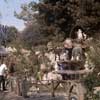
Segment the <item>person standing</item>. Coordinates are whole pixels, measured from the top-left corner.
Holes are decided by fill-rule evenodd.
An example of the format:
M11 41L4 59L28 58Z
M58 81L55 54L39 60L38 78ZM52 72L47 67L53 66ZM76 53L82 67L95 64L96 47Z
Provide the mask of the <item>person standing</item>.
M1 61L0 70L0 90L2 88L3 92L4 91L6 90L5 85L5 78L7 70L7 67L3 60ZM1 87L1 86L2 86L2 87Z
M8 68L8 72L10 76L14 76L15 71L16 72L15 68L16 64L15 61L16 63L16 58L14 57L12 57L9 64Z
M63 48L65 55L66 53L66 56L67 60L71 60L72 55L73 45L72 40L69 38L67 38L64 42L64 50Z
M72 56L73 44L71 39L69 38L67 38L64 42L64 47L62 53L63 54L61 58L63 58L63 63L62 61L59 65L59 68L62 70L70 70L71 68L71 64L67 63L71 60ZM67 80L69 77L70 79L70 75L62 74L62 76L63 80Z

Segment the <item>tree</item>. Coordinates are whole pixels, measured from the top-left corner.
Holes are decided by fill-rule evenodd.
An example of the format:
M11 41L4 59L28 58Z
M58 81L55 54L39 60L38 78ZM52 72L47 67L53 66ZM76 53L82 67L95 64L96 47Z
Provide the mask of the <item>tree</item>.
M25 24L26 28L22 31L21 38L22 42L25 44L27 45L25 46L32 47L33 45L42 44L44 43L45 45L47 39L41 34L41 27L40 29L41 26L38 22L37 20L38 12L36 4L37 5L35 2L30 2L32 3L27 4L29 5L25 4L21 6L22 10L21 13L17 14L15 11L15 15L16 17L25 21Z
M90 32L92 36L96 34L95 33L99 31L100 33L100 25L99 27L100 21L100 8L99 4L100 6L100 1L98 0L80 0L82 1L81 4L82 5L81 8L81 13L80 24L82 24L86 30L88 34L89 33L90 35Z
M99 7L100 2L97 0L63 0L40 0L40 2L38 4L34 2L29 3L29 4L22 5L22 10L20 14L15 14L18 18L22 19L26 22L30 22L29 21L34 24L34 20L35 22L36 20L39 25L40 33L44 36L50 41L50 40L59 41L63 41L66 37L67 36L72 32L73 28L74 27L78 25L85 29L86 33L89 34L91 33L93 36L92 32L93 33L99 29L100 17L100 12L99 14L100 9L100 5ZM61 37L61 40L60 39Z
M0 24L0 44L2 45L6 45L11 42L17 38L17 34L18 32L16 28L12 26L11 27L5 26Z
M61 34L63 38L64 37L63 39L67 37L65 36L69 36L69 34L71 30L71 29L75 23L75 21L76 21L79 14L79 10L78 12L79 5L74 5L79 3L78 1L74 2L72 1L74 0L69 1L71 0L53 0L55 1L49 0L43 0L43 2L40 2L39 5L39 10L40 14L38 19L40 20L39 22L44 25L44 28L42 29L44 34L47 36L53 36L50 38L54 37L58 37L58 35L60 35L59 38L57 38L58 41L61 37Z
M38 44L42 45L41 44L45 43L45 41L44 37L40 34L40 30L39 27L40 27L38 23L35 23L31 25L28 23L26 24L28 24L24 30L22 31L21 36L21 40L24 45L24 46L29 47L29 48L33 46L37 46Z
M39 9L40 15L39 19L42 20L41 23L45 22L44 23L44 24L47 28L43 30L46 30L46 32L43 32L49 34L47 33L55 34L55 30L58 29L60 30L60 32L66 33L63 35L68 36L73 28L74 27L78 25L79 26L83 27L86 31L89 35L89 33L93 33L97 31L98 31L99 27L100 19L100 2L97 0L41 0L43 1L39 3ZM48 30L52 29L53 31L53 32ZM57 34L59 33L58 31Z

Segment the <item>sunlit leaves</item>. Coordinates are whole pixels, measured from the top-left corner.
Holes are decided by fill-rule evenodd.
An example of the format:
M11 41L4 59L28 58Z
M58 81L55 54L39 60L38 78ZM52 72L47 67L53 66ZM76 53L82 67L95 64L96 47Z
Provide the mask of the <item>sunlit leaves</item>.
M28 4L23 4L21 5L21 9L22 9L20 13L18 13L14 12L14 14L16 17L25 21L30 21L34 20L34 16L38 14L38 12L37 7L35 2L31 2Z

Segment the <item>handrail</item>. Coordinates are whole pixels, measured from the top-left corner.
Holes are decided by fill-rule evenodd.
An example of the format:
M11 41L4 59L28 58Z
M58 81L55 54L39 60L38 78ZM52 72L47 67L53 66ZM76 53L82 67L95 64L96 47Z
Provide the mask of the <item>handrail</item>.
M77 71L69 70L63 70L55 71L55 73L62 74L70 74L68 75L73 74L84 74L93 72L93 70L87 70L83 69L85 70L75 70Z

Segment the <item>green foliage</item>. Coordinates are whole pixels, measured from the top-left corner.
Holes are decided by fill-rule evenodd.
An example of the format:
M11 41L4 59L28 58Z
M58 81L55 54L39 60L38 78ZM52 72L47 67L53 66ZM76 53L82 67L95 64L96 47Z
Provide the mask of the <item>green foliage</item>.
M100 65L99 67L100 63L100 59L99 61L100 57L100 44L99 37L100 39L99 35L96 39L92 39L94 40L89 44L91 45L88 53L91 60L94 64L95 66L94 70L97 74L98 73L100 72Z
M31 24L34 28L34 24L37 23L38 23L39 27L36 29L39 30L39 37L40 36L42 37L39 39L37 39L44 43L45 43L49 41L62 41L67 37L65 36L69 36L70 33L73 32L73 27L77 26L77 25L82 27L88 35L92 35L93 36L95 32L99 30L100 18L100 2L97 0L40 0L40 2L38 3L32 2L28 4L25 4L21 6L22 10L20 14L15 14L16 17L25 21L27 22L25 23L29 25ZM33 36L35 35L33 34L38 34L38 32L36 32L32 31L31 35L33 35L30 39L31 41L34 40ZM34 42L29 42L31 43L29 44L33 43ZM45 40L43 39L44 37L45 39Z
M94 88L98 86L100 86L100 78L95 72L90 74L85 78L85 79L84 83L86 87L87 91L86 95L85 96L85 100L98 100L100 99L100 93L98 94L99 93L94 93ZM90 99L90 98L91 98L92 99Z
M87 89L87 90L92 92L94 87L99 86L100 84L100 78L99 80L100 76L99 78L98 75L95 73L91 73L93 74L89 74L88 77L86 77L84 82Z
M100 2L99 2L95 0L90 1L92 0L53 0L55 1L49 0L41 0L45 2L40 3L39 6L40 15L39 19L43 21L40 22L42 22L42 25L44 21L44 25L48 28L44 33L48 34L49 28L51 28L52 25L52 31L49 33L54 34L55 34L55 30L59 29L60 32L63 32L67 34L64 34L64 36L68 36L69 35L72 28L74 26L78 25L83 27L88 34L92 32L92 33L98 29L99 29L100 17L99 13L100 9L100 5L99 7ZM58 31L57 34L59 33Z
M100 91L98 91L94 96L94 100L100 100Z
M35 17L35 11L37 11L37 4L35 2L31 2L28 4L22 4L21 8L22 10L18 15L15 10L14 14L16 17L25 21L31 21L31 22L35 20L34 15Z
M5 26L0 24L0 44L2 45L6 45L10 43L14 40L16 40L18 31L17 30L15 27L11 26L12 27Z
M21 38L22 42L26 47L30 47L40 45L45 44L45 40L46 41L44 37L40 34L40 30L39 27L40 27L38 23L34 23L34 24L28 26L27 24L27 28L22 32Z
M91 44L89 51L88 50L89 57L94 65L95 65L93 72L93 73L90 74L85 78L84 83L86 87L87 91L86 99L87 98L86 100L99 100L100 98L100 93L98 93L94 94L94 88L100 86L100 75L99 77L100 69L100 65L99 67L100 63L100 41L98 40L100 38L99 35L97 40L97 37L95 40L94 38L92 42L91 40L90 46ZM91 98L93 99L88 99Z
M17 34L18 32L16 28L14 27L9 27L7 33L8 31L8 37L7 41L10 42L16 39L17 38Z

